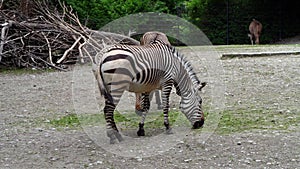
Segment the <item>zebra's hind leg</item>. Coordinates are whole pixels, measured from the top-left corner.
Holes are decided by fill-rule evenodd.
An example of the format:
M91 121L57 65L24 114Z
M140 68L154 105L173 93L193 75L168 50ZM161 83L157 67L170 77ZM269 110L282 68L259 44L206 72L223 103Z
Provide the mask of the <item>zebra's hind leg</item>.
M164 124L166 128L166 134L173 134L172 129L170 126L168 117L169 107L169 101L170 93L172 89L172 83L167 83L162 89L162 100L163 106L164 120Z
M104 110L104 114L106 122L107 131L107 135L110 139L110 144L115 144L117 139L119 142L123 141L123 139L118 130L115 123L114 118L114 111L116 106L110 101L108 100L106 100Z
M137 131L137 135L140 136L145 136L144 124L146 116L149 110L150 106L149 93L143 93L142 96L142 107L143 107L142 111L142 115L141 122L139 124L139 130Z

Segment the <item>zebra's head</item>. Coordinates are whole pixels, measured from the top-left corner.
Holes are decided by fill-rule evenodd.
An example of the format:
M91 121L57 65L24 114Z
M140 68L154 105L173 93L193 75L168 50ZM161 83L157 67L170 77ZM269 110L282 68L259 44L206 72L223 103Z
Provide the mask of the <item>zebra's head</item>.
M191 128L196 129L198 129L203 126L204 122L204 114L202 108L202 99L199 93L200 90L204 87L205 87L206 83L204 82L195 87L188 95L182 97L180 104L181 111L183 112L191 123L193 127Z

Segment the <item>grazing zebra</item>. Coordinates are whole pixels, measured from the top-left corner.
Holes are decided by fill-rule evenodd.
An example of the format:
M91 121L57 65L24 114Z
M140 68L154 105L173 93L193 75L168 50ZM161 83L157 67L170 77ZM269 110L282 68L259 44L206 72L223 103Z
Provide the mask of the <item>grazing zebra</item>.
M140 42L141 45L150 45L148 44L156 43L157 40L159 40L165 44L169 46L171 46L171 44L168 40L167 36L164 33L155 31L150 31L152 32L147 32L141 37ZM142 115L143 110L142 105L142 97L143 97L141 93L136 93L136 104L135 108L136 108L135 112L139 115ZM154 91L150 93L150 102L152 98L154 94L155 94L157 106L158 109L160 109L162 108L160 95L159 90L154 90Z
M105 100L104 114L106 122L107 135L110 139L110 144L123 140L117 129L114 119L114 111L124 91L139 93L144 93L143 108L144 111L139 125L138 136L145 136L144 125L145 118L150 105L149 96L150 92L158 88L162 90L162 96L164 119L164 123L167 133L171 133L168 117L169 105L169 97L173 84L177 90L177 94L181 96L181 101L180 106L181 110L192 124L194 129L200 128L204 123L204 115L202 109L202 99L198 93L199 90L204 87L206 83L200 83L200 82L193 71L189 62L184 59L182 55L177 52L175 48L167 46L163 42L159 42L144 46L115 45L106 51L101 59L99 67L95 73L101 94L104 96Z

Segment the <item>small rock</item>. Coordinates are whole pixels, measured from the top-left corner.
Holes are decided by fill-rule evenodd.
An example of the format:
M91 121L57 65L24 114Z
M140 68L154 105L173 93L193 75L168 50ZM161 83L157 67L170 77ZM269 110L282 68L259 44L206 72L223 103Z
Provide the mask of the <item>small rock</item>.
M59 160L59 158L51 157L50 158L51 161L55 161Z
M249 140L248 143L255 145L257 144L252 140Z
M239 142L237 142L237 145L241 145L242 144L239 140Z
M102 164L104 162L100 161L97 161L96 164Z
M185 159L184 162L188 163L193 160L191 159Z
M37 131L42 132L44 130L41 128L36 128Z
M184 144L184 141L179 141L179 144Z
M142 160L142 158L140 157L136 157L136 160L139 162L143 161Z
M245 163L250 164L251 162L249 160L245 160Z

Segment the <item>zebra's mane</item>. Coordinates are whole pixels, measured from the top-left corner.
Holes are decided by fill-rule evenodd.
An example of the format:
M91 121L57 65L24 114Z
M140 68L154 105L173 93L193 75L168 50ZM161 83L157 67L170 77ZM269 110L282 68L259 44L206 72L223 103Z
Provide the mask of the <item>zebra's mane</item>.
M195 73L191 64L188 60L185 59L184 55L178 52L174 46L167 45L163 40L159 39L153 39L155 40L150 43L153 44L162 44L168 47L169 49L170 47L171 53L172 51L174 57L178 59L184 68L187 72L191 80L194 85L199 85L200 83L200 81L196 75L196 73Z
M199 85L200 83L200 81L196 75L196 73L195 73L191 64L188 60L185 59L184 55L178 52L175 48L176 47L171 46L170 48L172 52L174 57L178 59L184 68L187 72L191 80L194 85Z

